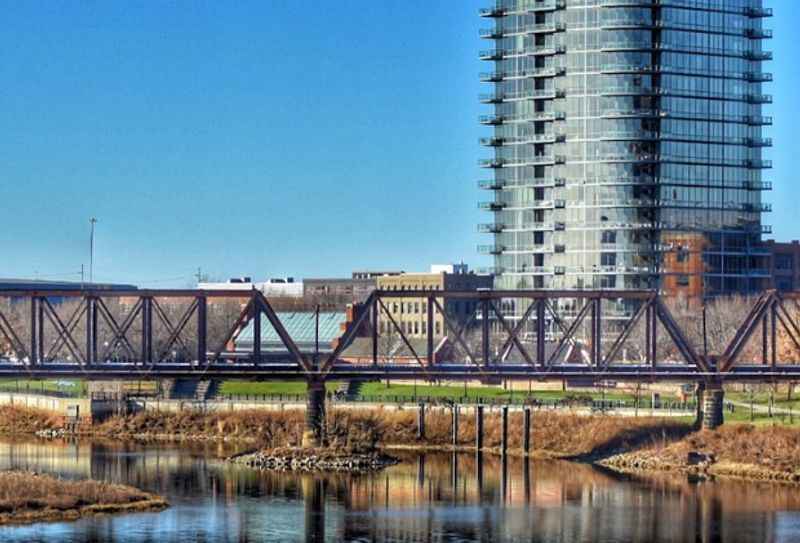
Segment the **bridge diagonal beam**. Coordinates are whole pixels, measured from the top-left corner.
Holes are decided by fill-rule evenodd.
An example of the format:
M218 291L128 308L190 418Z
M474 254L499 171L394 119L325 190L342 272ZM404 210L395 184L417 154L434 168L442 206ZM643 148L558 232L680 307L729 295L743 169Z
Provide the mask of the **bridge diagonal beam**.
M700 368L705 372L711 372L711 369L703 358L698 356L691 344L675 321L671 313L660 298L654 298L656 317L665 329L673 342L687 362Z
M635 327L641 319L642 315L654 304L652 299L640 305L633 317L627 322L614 343L604 358L602 364L603 368L607 368L630 335Z
M791 317L783 304L783 300L778 299L778 300L774 308L775 313L782 324L796 348L800 353L800 329ZM775 359L776 355L773 355L773 359Z
M436 307L442 316L443 321L446 329L449 329L455 336L455 340L464 350L471 363L477 367L483 374L484 372L480 363L477 362L476 359L461 335L460 330L458 330L453 326L439 302L435 297L433 300Z
M578 328L585 319L593 306L592 302L588 300L581 309L565 333L564 332L555 349L547 361L547 367L552 368L562 353L568 343L578 344L574 339L574 335Z
M525 360L528 364L535 367L536 363L527 352L522 343L517 337L518 331L511 328L511 327L504 318L499 310L493 300L490 300L490 306L501 325L508 335L510 339L520 352Z
M286 330L265 296L259 291L255 291L255 295L256 309L261 311L267 318L283 344L292 355L301 368L308 374L314 373L316 369L308 362Z
M505 362L510 353L516 339L517 340L520 333L529 319L532 313L536 307L536 303L530 303L520 319L515 326L512 333L510 335L505 341L500 351L501 354L500 361Z
M181 336L183 331L199 305L197 299L193 300L189 307L182 315L178 322L177 326L173 325L169 317L154 297L152 301L156 314L170 334L165 344L155 358L157 362L163 361L165 356L174 343L178 342L186 352L190 353L191 351Z
M64 341L68 349L76 361L83 367L85 362L79 346L67 329L64 323L53 307L49 299L43 296L42 300L45 309L44 313L51 324L56 330L60 337L64 337Z
M427 373L426 367L421 358L411 344L406 335L403 331L381 299L378 298L377 302L382 310L384 311L393 327L397 332L405 345L413 355L422 370Z
M136 350L132 345L127 337L127 332L134 321L142 310L142 298L138 299L135 305L126 316L121 325L117 321L105 303L101 298L97 298L99 313L111 330L113 337L102 353L101 360L108 360L111 353L119 345L128 350L130 356L135 359L138 355Z
M740 353L751 337L758 325L766 318L771 307L774 302L774 292L768 292L761 295L739 328L721 356L720 372L725 373L729 372L736 362Z
M88 310L88 303L84 300L75 310L66 323L66 329L70 335L72 334L82 318ZM46 358L53 359L63 346L66 341L64 332L59 332L58 336L48 352Z
M11 345L20 363L26 359L30 361L27 350L12 326L2 311L0 309L0 330Z
M379 299L376 293L372 292L367 299L362 305L363 309L356 318L347 328L331 354L326 359L320 367L319 371L323 376L328 374L338 358L352 343L358 333L359 329L363 326L365 322L369 322L368 316L372 313L374 322L369 324L373 343L373 352L375 352L377 344L377 315L375 312L378 306Z
M208 358L207 361L206 366L212 363L218 362L222 354L229 342L233 339L235 335L250 318L255 304L254 298L252 296L243 308L235 321L223 338L218 346Z

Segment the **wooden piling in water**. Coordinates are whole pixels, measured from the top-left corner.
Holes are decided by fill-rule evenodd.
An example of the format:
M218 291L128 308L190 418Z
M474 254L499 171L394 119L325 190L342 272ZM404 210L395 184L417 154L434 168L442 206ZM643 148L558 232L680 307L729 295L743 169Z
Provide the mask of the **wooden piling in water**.
M482 404L475 407L475 417L476 439L475 446L478 451L482 450L483 446L483 408Z
M452 410L452 444L455 448L458 444L458 426L459 406L456 404L454 404Z
M502 429L501 454L505 457L507 453L508 445L508 406L503 406L501 411L502 417Z
M530 452L530 448L531 442L530 438L531 422L531 408L524 408L523 429L523 449L525 454L528 455Z

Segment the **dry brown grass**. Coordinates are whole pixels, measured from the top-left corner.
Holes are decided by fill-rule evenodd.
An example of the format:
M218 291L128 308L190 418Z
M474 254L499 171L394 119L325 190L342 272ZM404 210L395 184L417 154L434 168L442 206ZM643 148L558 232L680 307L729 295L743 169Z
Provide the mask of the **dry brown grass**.
M738 425L724 425L716 430L705 430L694 433L681 440L663 447L655 448L661 460L677 465L686 464L688 453L696 451L714 455L717 461L755 465L769 468L777 471L794 472L800 468L800 430L786 427L759 427L742 424Z
M118 436L159 436L243 439L252 440L268 446L295 446L300 442L304 420L304 412L296 410L277 411L247 410L228 412L212 412L206 413L190 410L176 413L149 411L125 417L113 417L87 430L95 435Z
M272 411L256 410L205 413L191 409L177 413L149 411L125 417L114 417L84 430L96 436L130 436L249 440L263 447L294 447L300 445L304 423L304 412L297 410ZM687 424L657 418L626 418L606 416L583 416L566 413L537 412L533 413L532 444L535 450L563 456L596 455L611 451L654 445L681 437L690 431ZM443 447L451 444L451 415L449 411L429 411L426 415L426 438L417 440L417 409L397 410L379 409L359 410L329 410L327 422L327 433L330 446L354 452L364 452L380 445L400 445L424 447ZM0 432L10 432L6 428L22 433L58 426L58 419L45 411L16 408L0 408ZM499 413L486 411L484 423L484 446L491 448L501 445L501 426ZM475 444L475 416L470 412L462 412L459 421L459 446L468 447ZM513 450L522 448L522 412L512 412L509 416L509 448Z
M30 434L40 430L58 428L61 423L60 417L48 411L44 410L21 406L9 405L0 406L0 434Z
M534 450L545 451L554 455L569 456L597 455L610 451L673 440L689 432L689 424L654 418L629 418L536 412L533 417L531 437ZM417 440L416 410L373 410L369 411L336 411L329 417L329 435L335 436L331 443L345 444L352 448L360 443L392 445L445 446L452 444L452 420L449 412L429 412L426 416L426 434L424 440ZM500 413L486 413L484 419L484 447L500 448L502 436ZM458 446L474 446L476 431L474 414L462 414L459 419L459 431ZM521 449L523 445L523 413L509 413L509 449Z
M161 498L128 486L104 483L90 480L82 481L64 481L50 476L18 471L0 472L0 524L48 519L76 518L83 513L108 512L118 509L128 509L140 504L151 508L162 507L167 505ZM61 513L71 513L66 516Z

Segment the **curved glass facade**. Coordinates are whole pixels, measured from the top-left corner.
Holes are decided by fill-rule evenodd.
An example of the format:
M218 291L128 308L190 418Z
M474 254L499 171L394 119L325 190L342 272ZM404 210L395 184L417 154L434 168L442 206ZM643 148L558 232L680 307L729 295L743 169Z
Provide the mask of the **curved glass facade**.
M772 143L762 136L762 127L772 121L762 115L762 105L772 100L761 89L772 77L761 68L771 55L761 47L770 34L761 24L770 13L759 0L503 0L480 13L495 25L481 33L494 47L480 53L493 70L480 75L494 90L480 98L495 109L480 120L495 131L482 141L492 156L481 161L488 174L480 183L490 197L480 204L493 218L479 229L493 235L494 242L479 249L494 256L497 289L657 288L691 295L754 291L761 287L767 274L760 246L764 206L760 195L770 184L762 180L762 170L769 167L761 152Z

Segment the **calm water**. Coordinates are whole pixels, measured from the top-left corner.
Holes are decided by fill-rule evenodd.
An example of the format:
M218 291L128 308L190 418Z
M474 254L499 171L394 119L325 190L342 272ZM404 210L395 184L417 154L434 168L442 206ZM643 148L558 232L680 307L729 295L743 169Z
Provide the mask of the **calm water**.
M222 463L218 458L233 451L219 447L194 448L99 442L0 441L0 469L25 468L72 478L92 478L131 484L166 496L173 506L163 512L89 518L76 522L0 528L0 542L112 541L165 542L178 541L429 541L478 542L511 541L800 541L800 491L786 486L754 485L735 482L693 484L675 476L649 479L624 478L583 465L561 462L524 462L512 459L506 466L495 457L486 457L479 463L473 455L408 455L402 464L378 474L355 478L341 477L315 478L259 472Z

